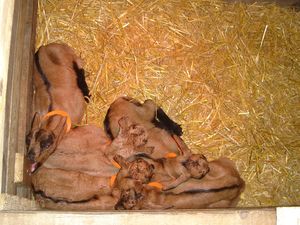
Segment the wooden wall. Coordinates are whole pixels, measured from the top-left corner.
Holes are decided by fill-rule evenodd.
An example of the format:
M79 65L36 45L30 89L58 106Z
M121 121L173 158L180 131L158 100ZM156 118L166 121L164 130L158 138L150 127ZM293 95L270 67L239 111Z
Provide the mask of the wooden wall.
M23 168L25 145L25 135L29 128L30 114L32 94L31 83L32 66L34 50L37 0L6 0L4 3L5 7L14 3L13 8L14 8L12 25L11 30L11 41L9 55L9 65L7 73L6 92L6 99L4 111L5 116L2 129L4 130L3 137L3 145L0 146L3 158L1 168L1 192L23 196L29 195L29 190L23 187L24 177L25 172ZM16 167L20 169L15 170ZM6 44L9 45L8 41Z
M4 149L3 145L4 139L4 131L5 111L6 95L8 70L9 64L9 57L10 47L13 16L14 6L14 0L0 0L0 22L1 20L0 29L1 34L0 37L0 94L0 184L2 184L3 164L3 159ZM2 185L0 185L0 192L2 192Z
M276 225L276 209L253 209L235 210L229 209L227 210L187 210L162 212L156 211L131 211L129 214L128 211L102 212L63 212L47 211L9 212L0 213L0 224L12 225L19 224L28 225L35 224L44 225L49 224L53 225L60 224L86 224L90 225L94 224L117 225L128 225L132 224L151 225L166 225L164 224L181 225L183 224L188 225Z

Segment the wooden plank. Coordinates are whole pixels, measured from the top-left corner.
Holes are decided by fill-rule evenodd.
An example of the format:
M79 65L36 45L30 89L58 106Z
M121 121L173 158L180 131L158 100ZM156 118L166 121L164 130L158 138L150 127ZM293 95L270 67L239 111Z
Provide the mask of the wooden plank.
M11 210L15 210L13 211L20 210L18 211L29 210L39 210L40 208L38 204L34 200L30 200L26 198L22 198L18 196L14 196L6 194L0 194L0 211L3 210L7 210L5 211Z
M13 20L14 4L14 0L6 0L4 1L0 1L0 31L1 35L0 36L0 190L2 193L2 181L4 178L2 177L4 164L3 159L4 149L3 145L5 140L4 135L5 107L6 101L7 81L8 77L9 57L11 38L11 34L12 30L11 29Z
M33 61L35 50L36 25L37 21L37 0L34 1L30 0L25 1L26 12L24 24L25 28L24 33L24 38L22 56L22 70L23 76L21 76L21 85L22 87L20 91L19 119L18 130L18 146L17 150L19 154L25 154L26 150L26 146L25 141L26 135L29 131L31 123L32 114L31 110L32 106L33 88L32 87ZM23 181L19 180L24 184L29 184L30 180L26 171L25 167L25 162L24 160L22 165L23 171Z
M29 225L33 224L45 225L49 224L53 225L60 224L80 224L91 225L95 224L116 225L120 224L121 225L140 224L147 225L162 225L169 224L180 225L184 224L189 225L216 225L214 224L223 225L258 225L256 224L272 225L276 225L276 214L275 209L247 209L233 210L227 209L229 210L203 210L189 211L185 210L179 211L155 212L151 211L147 212L126 211L98 212L66 212L44 211L12 212L4 212L0 213L0 224L12 225L16 224Z
M11 47L9 61L9 69L8 74L6 99L5 114L5 118L4 131L5 129L4 139L3 170L2 190L7 193L13 194L17 191L14 185L14 163L16 144L17 134L16 136L17 124L17 113L15 108L19 103L16 93L19 88L19 81L17 78L17 76L21 62L20 63L21 57L17 53L17 43L23 41L18 37L22 36L22 30L20 26L21 20L22 9L20 1L15 1L14 12L13 26L12 30Z
M15 1L14 16L9 63L10 67L8 72L7 89L5 112L5 119L4 128L5 132L4 139L3 169L2 176L2 192L13 194L17 194L17 186L14 182L15 169L15 159L16 153L24 154L25 146L25 135L28 125L28 119L32 93L31 86L33 51L34 53L35 20L37 0L23 0L21 1ZM19 165L20 169L24 167Z

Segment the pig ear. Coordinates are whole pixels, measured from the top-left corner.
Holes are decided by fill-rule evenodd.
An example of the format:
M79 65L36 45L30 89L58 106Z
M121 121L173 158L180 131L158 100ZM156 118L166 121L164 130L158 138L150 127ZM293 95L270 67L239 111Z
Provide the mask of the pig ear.
M31 130L39 128L41 123L41 117L39 113L37 112L36 112L33 117L31 124Z

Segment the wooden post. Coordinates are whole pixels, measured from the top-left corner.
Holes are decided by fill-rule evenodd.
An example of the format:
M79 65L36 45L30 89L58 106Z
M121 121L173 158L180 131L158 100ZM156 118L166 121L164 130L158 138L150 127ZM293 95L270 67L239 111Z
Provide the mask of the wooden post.
M15 174L25 173L26 171L15 173L15 168L24 168L24 165L15 165L15 162L24 163L19 160L15 161L16 155L24 155L25 149L25 135L29 127L32 92L31 85L34 48L37 5L37 0L16 0L14 7L13 24L12 28L11 45L9 59L9 67L7 81L7 87L5 111L4 130L2 177L2 192L10 194L17 194L17 188L20 195L24 187L19 188L15 181L20 182L20 183L25 181L19 176L15 180Z
M5 110L6 96L8 72L9 62L9 57L11 38L13 17L14 7L14 0L5 0L0 2L0 21L2 21L0 25L0 33L1 31L0 40L0 192L3 192L4 182L5 177L2 176L4 172L3 173L4 164L3 166L4 154L4 132Z

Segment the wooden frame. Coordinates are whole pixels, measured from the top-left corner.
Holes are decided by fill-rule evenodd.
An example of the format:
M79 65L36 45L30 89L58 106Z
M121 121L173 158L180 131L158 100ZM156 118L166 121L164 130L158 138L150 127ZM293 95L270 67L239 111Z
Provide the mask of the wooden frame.
M191 225L214 225L216 224L221 225L225 224L236 225L254 225L258 224L269 225L276 225L276 211L274 207L273 209L253 209L233 210L229 209L223 210L193 210L171 211L164 212L150 211L134 211L112 212L66 212L44 211L37 213L35 211L21 212L6 212L0 213L0 224L12 225L17 224L30 224L34 223L40 225L49 224L53 225L58 224L85 224L126 225L132 224L153 225L151 224L162 225L167 224L180 225L184 224Z
M21 184L25 182L24 159L24 152L26 148L25 143L25 135L29 128L30 114L32 94L31 79L35 41L36 11L37 13L37 0L15 0L11 38L11 42L9 60L9 67L7 77L7 82L4 127L3 148L3 157L2 174L1 191L5 193L26 197L30 197L30 190Z

